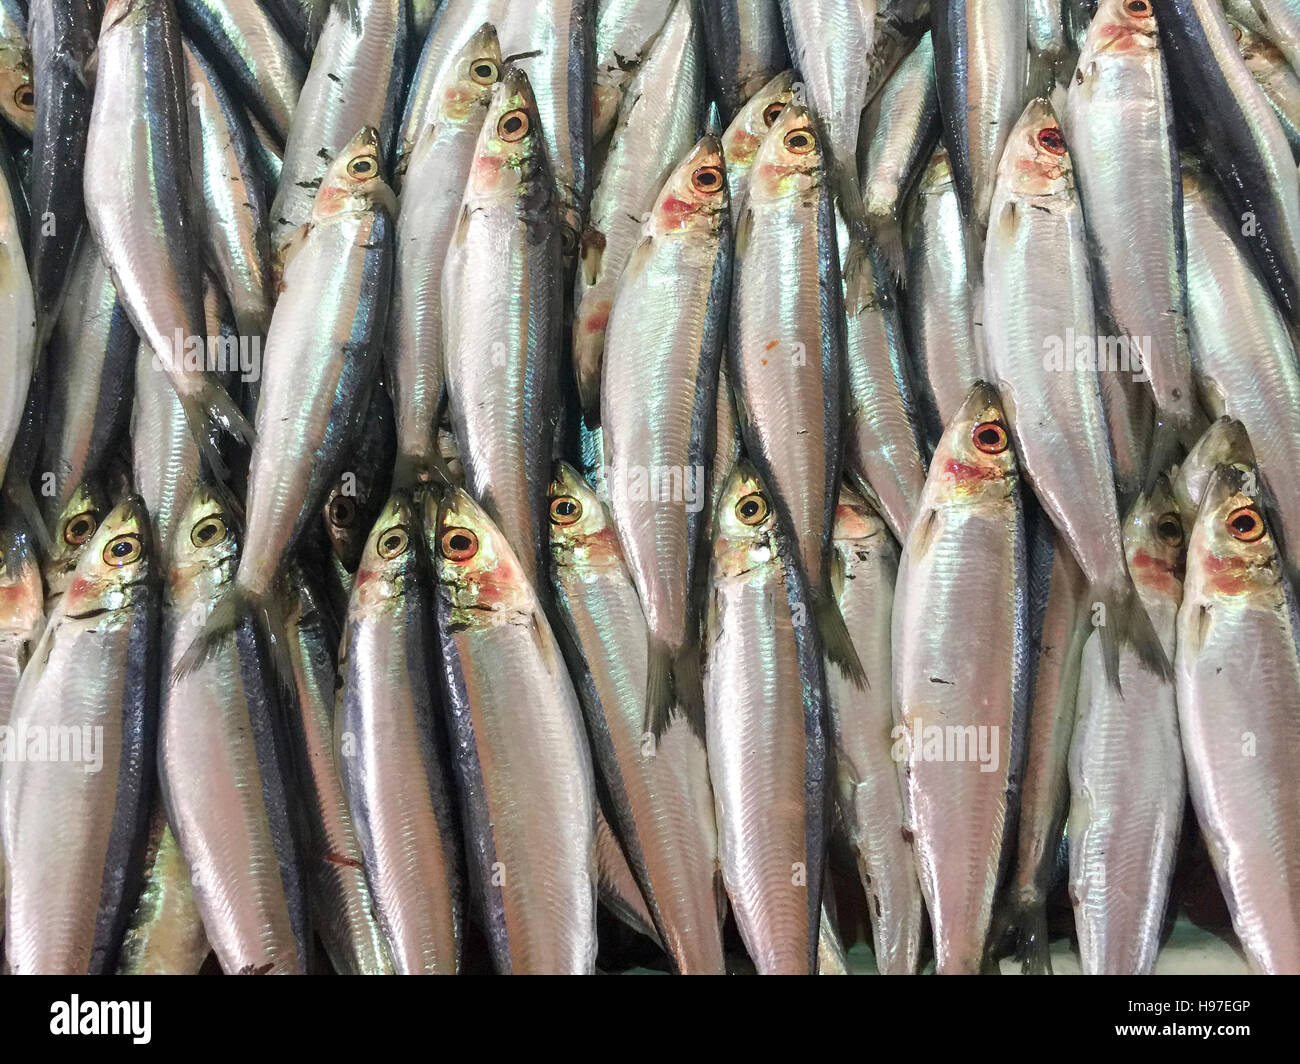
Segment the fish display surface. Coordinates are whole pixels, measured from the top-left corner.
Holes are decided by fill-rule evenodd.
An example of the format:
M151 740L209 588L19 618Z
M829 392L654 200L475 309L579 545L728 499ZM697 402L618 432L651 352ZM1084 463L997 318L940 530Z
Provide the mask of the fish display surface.
M1214 937L1213 972L1300 973L1300 0L0 0L0 966L6 974L1163 974L1180 970L1183 927Z

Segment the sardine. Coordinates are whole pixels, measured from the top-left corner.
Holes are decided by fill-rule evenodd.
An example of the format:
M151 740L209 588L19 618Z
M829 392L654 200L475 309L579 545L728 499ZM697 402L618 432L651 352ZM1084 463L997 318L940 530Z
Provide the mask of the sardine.
M595 19L595 55L593 97L593 144L602 141L612 130L625 95L632 91L630 83L647 57L675 6L689 7L694 0L679 4L674 0L597 0Z
M1224 415L1214 421L1188 453L1172 478L1172 489L1185 531L1192 528L1206 487L1220 465L1236 466L1245 472L1251 472L1256 466L1254 451L1244 426L1238 421Z
M1247 68L1264 93L1280 123L1293 154L1300 160L1300 75L1289 65L1281 52L1268 38L1252 32L1240 23L1230 19L1230 27Z
M22 427L26 410L29 384L35 371L37 359L36 307L32 279L28 271L21 229L21 205L15 201L8 183L0 179L0 374L6 382L0 406L0 481L4 478L12 449Z
M731 122L749 99L775 75L790 63L779 0L704 0L701 6L711 86L725 120Z
M393 408L382 381L374 381L358 439L346 463L347 467L336 479L323 506L323 523L335 558L345 573L352 574L358 569L366 541L390 494L395 452Z
M46 589L45 607L47 615L52 615L60 600L71 584L82 555L104 519L113 508L103 477L88 477L75 486L51 530L52 543L45 555L41 567Z
M733 233L738 224L747 199L749 176L761 144L770 128L793 97L794 72L787 70L778 74L754 93L732 120L722 137L722 142L732 219Z
M31 137L35 129L36 92L33 83L32 55L28 40L26 5L14 0L5 0L0 5L0 115L25 136Z

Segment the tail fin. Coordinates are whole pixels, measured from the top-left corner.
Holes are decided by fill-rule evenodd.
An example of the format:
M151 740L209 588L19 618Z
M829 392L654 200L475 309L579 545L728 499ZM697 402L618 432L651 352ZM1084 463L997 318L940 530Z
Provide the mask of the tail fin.
M674 708L673 683L673 652L670 647L650 635L648 645L645 720L645 729L657 739L667 727Z
M905 253L901 225L895 210L887 214L868 213L867 220L872 238L882 254L896 283L902 283L905 276Z
M1021 964L1022 975L1053 975L1050 956L1046 909L1042 902L1018 905L1014 922L1017 930L1016 955Z
M843 218L851 234L856 238L866 238L869 232L866 210L858 178L855 160L850 160L848 164L836 162L833 169L833 179L835 195L839 203Z
M1130 646L1144 665L1163 680L1173 680L1173 670L1159 637L1133 586L1130 582L1120 594L1093 598L1102 604L1104 612L1097 625L1107 679L1116 692L1121 692L1119 669L1119 651L1121 644Z
M680 714L686 718L693 732L702 737L704 733L703 716L703 688L698 647L694 642L675 650L650 635L648 646L648 658L645 729L658 739L666 729L673 716Z
M1031 53L1029 64L1027 100L1038 97L1050 97L1054 88L1057 79L1055 62L1050 54L1040 51Z
M189 426L202 454L214 476L224 482L230 478L230 468L221 452L213 426L219 429L243 443L251 444L254 438L254 431L239 406L217 381L207 379L197 393L177 392Z
M193 672L209 659L225 640L232 638L243 619L251 618L264 638L276 678L284 691L291 692L295 689L292 659L281 607L277 597L255 595L236 584L218 601L202 630L179 660L172 673L172 682Z
M837 602L823 587L822 589L810 590L809 597L813 616L827 660L839 666L844 675L858 688L864 689L870 686Z

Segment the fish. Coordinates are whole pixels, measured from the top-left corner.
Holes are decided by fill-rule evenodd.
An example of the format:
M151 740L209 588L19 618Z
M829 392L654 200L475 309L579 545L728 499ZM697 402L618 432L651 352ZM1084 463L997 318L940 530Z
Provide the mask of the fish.
M661 192L701 133L704 92L704 69L698 46L698 23L692 2L678 2L630 84L592 200L589 219L579 246L579 263L574 280L572 341L574 370L583 412L590 424L600 423L602 360L615 293L641 241L647 217L662 201Z
M498 27L504 61L526 74L539 118L541 135L558 199L566 276L571 276L588 210L591 192L592 96L594 57L594 6L590 0L539 0L530 4L511 3Z
M1143 0L1155 11L1173 94L1175 112L1204 157L1205 164L1219 179L1232 214L1250 230L1247 248L1289 322L1300 323L1300 181L1286 137L1263 92L1249 72L1218 0Z
M218 479L227 479L229 469L210 432L211 425L245 443L253 432L240 409L214 377L185 363L185 346L205 339L201 267L193 251L199 240L201 221L194 208L194 187L189 155L187 86L178 21L169 0L110 0L98 45L98 86L87 135L84 192L90 231L110 272L132 325L169 375L201 453Z
M45 554L41 567L46 589L45 606L47 614L51 615L72 582L79 562L89 543L114 506L107 490L107 478L87 477L74 488L51 530L52 545Z
M1043 601L1042 623L1033 648L1034 675L1026 736L1026 754L1016 829L1016 858L1008 892L1012 909L1011 920L1017 931L1017 952L1024 974L1051 974L1052 964L1048 947L1047 902L1055 881L1056 861L1069 804L1068 759L1078 700L1083 649L1092 631L1086 597L1087 584L1060 534L1049 528L1042 537L1034 537L1031 546L1031 602ZM1045 576L1045 590L1036 583Z
M826 669L829 736L834 754L833 795L839 826L856 861L859 880L866 895L876 967L881 974L914 974L918 969L925 926L922 897L911 845L903 832L905 819L900 775L893 757L893 726L891 621L899 551L885 519L847 484L841 488L833 540L833 582L840 607L871 685L859 690L835 670Z
M426 492L423 523L436 574L436 613L442 666L441 689L451 724L451 747L470 862L470 878L497 973L591 974L596 952L594 842L596 807L594 774L578 698L538 595L508 538L464 490L454 489L440 499Z
M932 459L923 502L903 547L895 592L892 628L895 755L902 771L907 830L913 839L917 871L933 930L936 969L939 974L978 974L984 962L995 894L1009 841L1029 690L1028 587L1018 454L997 392L979 381L946 430ZM986 637L974 642L959 637L975 625Z
M274 592L290 551L308 526L318 518L328 492L353 452L371 383L379 371L384 317L392 275L394 197L380 175L379 131L368 126L359 131L327 171L300 246L287 265L268 333L257 413L258 437L250 458L245 529L237 571L192 646L175 664L177 672L189 671L236 629L245 613L254 613L270 646L272 662L281 678L289 677L285 640Z
M319 192L331 180L328 171L348 155L359 129L374 128L381 161L391 164L400 116L404 64L392 57L404 55L407 30L406 0L357 0L330 4L284 147L280 181L269 212L269 240L273 286L280 284L288 261L302 238L301 226L309 223Z
M1294 0L1249 0L1250 6L1260 21L1261 31L1277 46L1293 69L1300 69L1300 10ZM1227 0L1224 10L1235 10L1242 6L1245 0Z
M27 137L31 137L35 129L36 92L33 83L32 53L28 42L27 7L14 0L5 0L0 6L0 116Z
M699 675L697 559L701 540L716 407L717 369L720 362L730 294L730 220L721 144L708 134L689 150L664 184L621 281L609 323L601 389L601 415L611 516L644 612L648 637L645 727L658 737L676 707L700 728L702 701Z
M731 122L757 91L790 64L786 35L779 0L708 0L702 4L703 26L711 87L725 121Z
M1171 487L1185 532L1193 526L1206 486L1220 465L1236 466L1246 473L1252 473L1257 465L1254 450L1244 425L1226 415L1215 420L1188 453L1171 478Z
M259 345L269 326L272 302L269 292L269 250L267 244L267 217L260 179L248 142L249 136L237 105L223 86L212 66L192 46L184 45L191 106L190 139L191 167L202 193L204 253L230 305L238 332L250 341L255 336Z
M310 59L319 41L324 22L331 6L328 0L266 0L265 6L293 47L306 59Z
M333 557L345 574L354 574L359 566L366 541L389 496L394 464L395 449L393 407L382 381L374 381L359 437L344 471L340 473L330 491L322 512L324 528L333 551Z
M1085 648L1074 733L1069 750L1070 798L1069 812L1070 890L1079 941L1080 964L1085 974L1150 974L1155 966L1187 797L1174 682L1150 672L1126 650L1121 653L1122 695L1108 685L1098 637L1094 632ZM1131 509L1125 521L1125 543L1137 589L1172 659L1182 585L1183 528L1168 479L1162 475Z
M794 102L785 106L759 150L751 175L745 210L737 227L729 329L729 379L734 389L744 444L770 494L785 533L796 547L808 586L808 605L831 660L857 678L862 673L826 582L830 540L842 466L842 426L847 388L845 341L846 322L833 208L819 133L808 109ZM773 284L780 284L780 298L773 298Z
M454 803L439 693L431 581L425 559L421 518L411 497L400 491L390 497L369 535L349 603L339 666L340 687L336 709L340 770L375 909L398 974L456 974L460 967L464 924L462 844Z
M860 139L858 153L863 198L869 227L896 277L903 276L905 268L901 228L902 205L907 192L922 171L939 136L938 89L935 75L932 33L926 32L887 82L871 108L879 113L870 134Z
M754 164L760 146L770 128L793 97L794 72L786 69L776 75L749 98L723 133L722 142L732 219L733 234L737 227L746 202L750 172Z
M285 142L292 127L298 100L307 76L307 64L283 34L268 9L254 0L177 0L176 6L183 28L219 73L220 82L230 94L241 99L281 144Z
M572 466L558 462L548 504L552 574L562 642L568 652L592 740L592 753L609 798L613 835L622 840L651 932L664 944L678 974L725 974L722 930L723 895L717 871L718 839L705 743L683 718L675 719L658 739L646 730L647 624L608 509Z
M1300 75L1290 66L1281 52L1267 37L1254 33L1239 22L1229 18L1229 25L1243 60L1252 76L1263 91L1280 123L1294 156L1300 159Z
M32 280L28 270L21 230L21 207L15 200L7 181L0 180L0 372L7 383L0 407L0 481L5 477L11 452L19 436L27 406L28 387L36 368L37 352L36 306Z
M672 0L598 0L595 15L592 143L601 143L612 131L624 97L631 91L631 82L652 49L670 14L679 7L689 7L693 0L680 4Z
M335 658L340 640L327 603L301 565L290 569L283 591L287 599L284 612L295 690L286 715L286 730L303 823L300 840L311 924L336 972L349 975L392 973L393 966L366 879L363 855L347 802L335 739L337 666Z
M1023 2L987 4L974 0L932 0L933 41L943 139L946 147L974 261L978 262L984 231L988 227L999 166L1006 144L1025 105L1028 76L1028 12Z
M994 196L984 259L984 328L990 371L1001 398L1021 468L1043 507L1069 547L1089 583L1090 601L1103 603L1105 623L1098 626L1115 682L1120 643L1133 645L1147 663L1167 674L1169 664L1129 578L1123 550L1114 468L1099 380L1107 371L1075 360L1068 338L1095 336L1092 290L1080 199L1074 186L1069 152L1050 102L1041 98L1030 101L1010 136Z
M820 915L817 966L817 975L850 975L847 952L831 912L824 901Z
M149 824L144 882L124 936L116 970L118 975L197 975L211 951L195 900L190 870L181 854L159 798L155 793Z
M269 202L273 199L281 178L283 163L283 148L249 111L243 111L250 135L248 139L250 154L260 176L265 200Z
M86 205L83 196L83 172L88 169L97 180L108 180L106 171L98 170L89 152L88 136L97 71L122 90L126 88L113 73L112 48L96 39L100 29L100 6L91 0L31 0L26 28L31 48L33 109L30 233L30 267L38 322L36 349L41 351L53 328L66 292L73 252L86 226ZM103 22L108 29L123 15L121 2L103 7ZM20 85L14 98L16 105L28 101L27 94ZM124 139L116 143L121 151Z
M443 273L444 354L451 425L459 443L468 488L511 544L533 586L545 569L545 504L558 411L562 321L561 226L538 109L528 77L520 67L508 67L494 94L480 135ZM485 356L495 372L482 372Z
M159 559L151 548L148 520L137 498L126 500L113 509L88 542L72 583L51 617L19 684L10 721L14 736L27 735L22 761L7 755L0 787L0 830L7 867L5 957L7 970L15 974L106 974L113 971L142 873L153 773L151 761L158 700ZM53 735L60 747L53 760L34 760L33 753Z
M226 974L299 974L307 965L306 901L300 859L292 833L291 784L287 775L288 754L280 722L275 680L252 622L246 619L239 630L196 668L176 677L163 689L158 738L158 767L162 797L182 855L190 866L196 903L213 950ZM214 492L200 481L179 517L179 534L172 539L163 628L168 670L175 667L234 578L240 546L235 516L225 510Z
M1098 327L1133 344L1146 343L1140 359L1140 370L1147 378L1163 433L1177 434L1190 444L1199 414L1192 382L1186 318L1186 268L1181 219L1181 187L1172 101L1154 10L1149 0L1103 0L1090 28L1068 94L1062 124L1068 137L1069 157L1084 214L1095 282L1099 291ZM1159 427L1151 464L1162 469L1173 452L1173 439L1163 442Z
M1183 172L1183 213L1188 252L1189 321L1194 372L1202 403L1212 417L1228 416L1241 421L1253 445L1259 472L1278 519L1273 532L1290 573L1300 573L1300 486L1295 479L1300 460L1300 363L1286 320L1241 247L1240 229L1213 180L1190 159Z
M442 279L444 263L458 223L461 202L493 90L501 75L500 53L494 28L485 22L445 64L444 74L433 93L427 122L414 134L417 139L403 162L406 168L401 188L392 295L385 352L386 379L392 391L400 466L398 480L405 483L428 475L439 465L436 436L437 409L444 392Z
M643 896L639 885L621 845L603 811L598 804L594 846L594 861L596 868L598 902L626 927L662 946L653 918Z
M1296 601L1271 530L1247 472L1221 465L1208 482L1188 544L1182 603L1177 616L1176 693L1180 734L1192 804L1236 932L1253 973L1300 973L1300 909L1292 886L1300 875L1300 832L1296 820L1300 786L1294 768L1300 753L1300 659L1297 654Z
M85 238L78 247L69 282L69 296L62 309L45 356L52 370L46 400L40 470L48 475L38 495L51 519L63 509L75 487L87 477L100 474L121 446L131 415L138 341L107 268L93 241Z
M935 148L917 186L904 222L906 267L903 307L912 380L915 384L918 426L930 452L974 383L987 375L982 343L983 333L977 322L972 289L983 281L979 274L970 276L964 229L950 158L941 144Z
M1064 15L1064 4L1059 0L1026 0L1029 55L1029 74L1031 89L1035 95L1048 93L1063 74L1067 73L1066 66L1069 60L1070 46L1067 37Z
M742 460L730 473L712 531L704 677L708 764L715 798L722 875L739 932L759 974L811 974L816 972L830 796L830 774L822 652L806 620L809 595L796 548L784 531L775 500L754 467Z

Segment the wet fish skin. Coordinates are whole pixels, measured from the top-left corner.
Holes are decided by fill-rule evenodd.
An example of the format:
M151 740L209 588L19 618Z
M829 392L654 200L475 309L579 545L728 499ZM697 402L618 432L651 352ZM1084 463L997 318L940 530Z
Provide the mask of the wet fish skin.
M626 927L662 946L654 921L620 843L603 811L598 804L593 857L596 871L598 902Z
M1085 974L1149 974L1154 969L1181 829L1186 792L1174 683L1153 674L1125 649L1121 657L1122 695L1107 683L1099 643L1094 634L1085 648L1076 722L1070 749L1070 892L1078 928L1081 965ZM1182 591L1183 529L1169 481L1163 475L1130 511L1125 523L1125 544L1137 588L1171 658L1174 654L1176 620Z
M982 382L976 385L947 429L932 461L923 502L903 548L893 610L894 701L908 828L913 837L919 880L931 918L938 974L978 974L983 964L995 893L1006 850L1029 691L1027 568L1017 459L997 392ZM953 732L930 730L974 726L979 753L957 752ZM990 636L974 645L956 635L977 625ZM933 745L936 734L944 746L938 757Z
M0 115L16 129L31 138L35 128L35 90L33 86L32 57L27 35L27 16L25 8L14 0L6 0L0 7Z
M786 69L775 76L750 97L740 109L723 134L722 142L734 233L746 203L749 175L761 144L772 124L776 121L785 105L793 99L794 72Z
M595 13L593 111L592 143L601 142L612 130L625 94L631 91L630 83L651 50L677 0L598 0Z
M46 587L46 612L50 616L72 582L78 564L87 546L105 518L113 508L105 478L93 476L85 479L74 488L51 530L52 545L42 561L41 568Z
M701 5L711 85L725 121L731 122L750 98L778 72L791 64L779 0L711 0Z
M31 271L38 318L38 350L50 333L64 297L73 252L86 224L86 207L83 198L83 170L98 171L87 155L97 64L101 73L108 73L109 60L96 52L101 13L93 0L34 0L29 7L27 26L35 96L31 192ZM120 16L121 6L111 5L105 10L104 25Z
M722 875L745 947L760 974L810 974L816 971L830 793L822 654L809 624L795 624L796 611L807 610L808 594L795 548L782 531L775 502L752 467L743 460L731 471L715 518L706 629L705 688L708 759L716 806Z
M11 973L105 974L113 969L142 871L152 777L151 763L158 693L158 561L150 546L148 522L137 499L115 507L89 542L77 569L77 580L53 613L20 683L10 723L15 729L102 728L102 738L82 747L80 759L7 763L0 785L0 814L7 865L5 964ZM86 772L101 757L101 771Z
M1190 530L1194 524L1205 489L1216 470L1221 465L1236 466L1246 472L1252 471L1257 465L1253 448L1243 423L1225 415L1215 420L1191 449L1172 477L1172 488L1184 529Z
M579 263L574 283L573 344L574 373L587 422L599 423L602 360L615 293L639 243L647 215L654 209L662 188L701 133L700 124L704 100L704 70L698 42L698 22L691 2L678 2L630 84L593 197L588 222L579 245Z
M1027 11L1028 39L1030 54L1029 66L1031 82L1034 91L1041 92L1049 91L1055 81L1066 69L1070 47L1068 42L1061 0L1026 0Z
M649 643L645 726L658 737L675 705L699 728L698 558L717 403L716 388L730 294L729 212L721 144L708 134L686 153L662 188L622 278L609 323L601 392L601 412L611 516L645 615ZM667 487L647 483L660 477L667 479Z
M834 800L867 897L876 967L881 974L911 974L916 973L925 926L922 898L911 845L903 833L905 818L899 772L892 755L893 737L891 618L899 551L885 520L847 485L841 488L834 535L833 581L841 610L871 686L858 690L834 669L826 669L829 734L835 755Z
M416 140L400 164L406 168L400 198L393 286L385 354L386 380L392 388L400 462L399 481L427 475L438 463L436 421L444 387L442 277L448 249L459 221L459 210L494 87L501 74L501 58L495 30L485 22L445 64L445 74L434 89L427 123L411 131Z
M21 231L21 205L15 201L7 181L0 179L0 372L6 382L4 397L0 404L0 479L4 478L12 451L21 431L27 406L28 388L36 368L37 349L36 307L32 279L28 270Z
M347 464L350 468L340 473L330 491L322 512L323 524L336 560L347 573L354 573L359 565L366 540L390 493L396 447L393 408L383 381L377 380L371 384L371 393L356 444Z
M1267 38L1248 29L1240 23L1230 18L1229 25L1242 57L1252 76L1262 89L1280 123L1294 156L1300 157L1300 76L1287 62L1281 51Z
M1263 31L1283 53L1293 69L1300 69L1300 9L1294 0L1249 0L1261 23ZM1234 3L1225 4L1226 9L1234 9L1239 6Z
M183 26L220 72L220 82L243 100L282 144L286 140L293 122L297 101L307 74L307 64L285 38L268 10L255 0L177 0L177 7Z
M1260 475L1280 522L1276 530L1283 556L1292 573L1300 572L1300 486L1296 480L1300 448L1300 362L1284 318L1240 245L1239 228L1210 176L1197 168L1189 157L1183 173L1185 231L1187 235L1189 306L1193 369L1203 405L1212 417L1226 415L1241 421L1253 444Z
M550 491L551 572L563 638L576 675L595 760L608 795L615 836L621 838L646 908L645 918L682 974L724 974L721 913L724 902L717 874L718 839L704 743L684 719L676 719L657 740L646 738L646 626L637 593L611 518L596 492L569 465L559 462Z
M1250 253L1290 323L1300 322L1300 183L1282 127L1246 66L1218 0L1153 0L1174 96L1175 111L1186 124L1209 169L1220 179L1233 216L1244 219L1249 215L1254 235L1246 242Z
M1295 599L1257 496L1247 491L1249 475L1231 467L1220 467L1207 486L1189 543L1182 604L1178 613L1176 675L1179 724L1192 802L1237 933L1252 971L1260 973L1300 973L1300 913L1292 886L1300 875L1300 833L1295 812L1300 803L1294 766L1300 753L1300 719L1294 710L1300 698Z
M390 497L368 538L349 605L338 670L342 681L336 712L340 737L339 759L348 806L364 859L367 880L395 969L402 974L456 974L460 967L464 919L462 845L453 803L449 766L443 761L430 580L421 555L423 534L420 519L409 496L400 491Z
M596 947L593 838L597 816L594 776L578 699L538 596L508 539L466 492L454 490L440 502L426 496L425 527L436 566L436 592L443 693L452 723L452 750L470 859L471 885L478 895L494 965L498 973L586 974L594 969Z
M558 407L562 317L561 227L537 108L528 79L520 67L510 67L496 89L480 137L443 275L444 352L451 423L460 447L468 488L506 536L532 582L545 568L545 502ZM523 119L526 131L514 141L515 131L502 125ZM484 358L491 360L495 373L482 373Z

